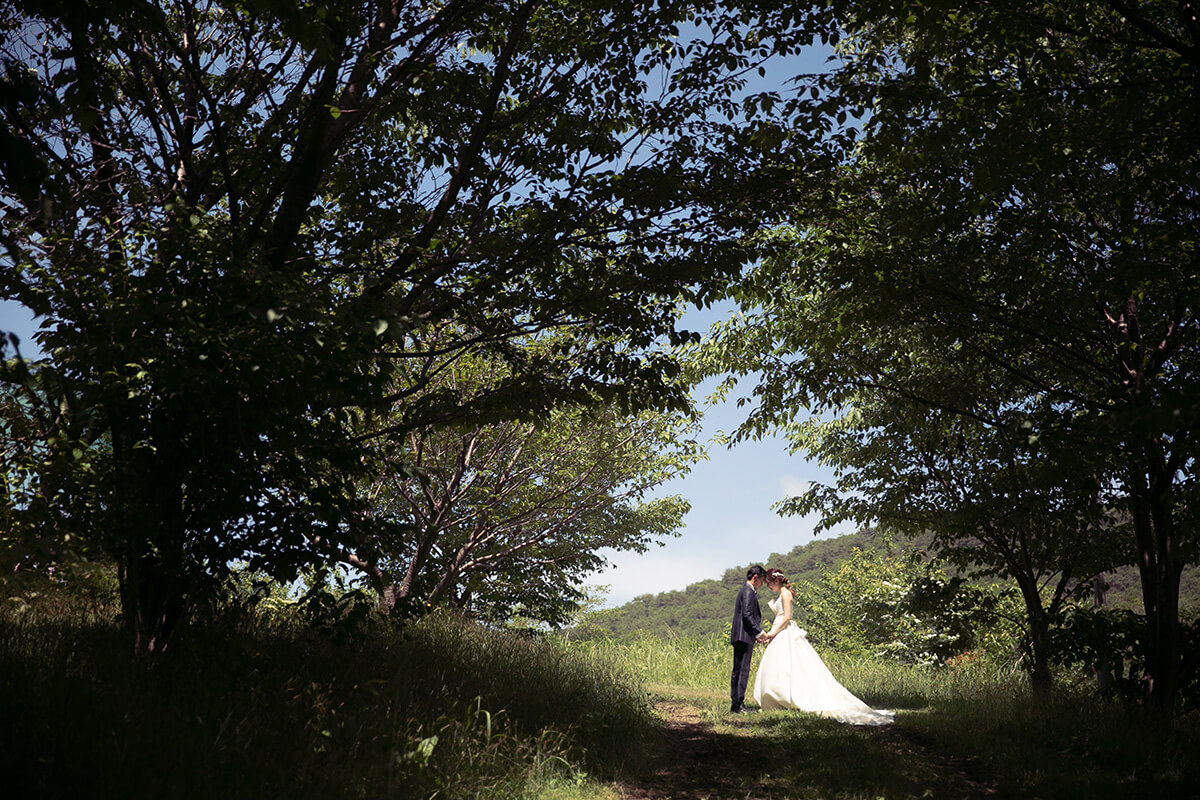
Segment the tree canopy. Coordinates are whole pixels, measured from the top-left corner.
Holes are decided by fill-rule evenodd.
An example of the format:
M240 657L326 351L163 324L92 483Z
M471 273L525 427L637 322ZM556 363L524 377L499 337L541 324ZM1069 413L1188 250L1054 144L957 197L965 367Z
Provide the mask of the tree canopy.
M652 496L664 482L687 472L704 454L693 438L696 425L689 414L650 410L626 414L607 404L561 407L536 420L501 420L408 428L375 437L370 450L382 468L362 487L373 524L371 535L353 551L343 552L341 560L370 574L385 600L406 610L444 604L496 623L514 619L560 626L567 623L585 596L584 579L605 564L604 551L646 551L652 542L677 533L689 504L681 496ZM427 388L468 398L501 381L497 373L505 370L494 361L462 357ZM527 346L550 346L553 339Z
M1196 511L1200 268L1197 257L1200 169L1198 23L1187 4L1102 2L965 4L845 2L835 10L845 32L842 66L798 102L796 112L829 114L842 123L828 138L828 159L794 171L792 223L765 242L772 254L750 271L735 293L749 315L722 332L710 349L718 368L760 373L756 407L742 433L792 425L808 411L858 415L833 427L790 426L798 450L827 457L841 472L838 494L877 504L876 516L894 515L903 499L918 503L935 498L942 512L921 521L956 538L984 539L983 518L1037 517L1062 524L1042 551L1047 567L1086 549L1102 528L1080 524L1106 510L1128 519L1125 549L1139 564L1147 623L1147 664L1155 700L1169 708L1182 678L1178 610L1179 572L1200 556ZM986 512L964 528L951 518L970 510ZM934 485L947 478L960 482L953 492Z
M53 452L35 486L49 504L74 504L58 517L58 555L74 540L100 541L119 562L125 610L143 650L161 649L191 604L239 560L283 578L328 557L330 542L353 547L362 507L355 486L367 470L361 427L402 407L409 425L472 415L528 417L564 402L610 401L627 409L684 405L668 348L687 337L674 326L679 302L706 303L748 258L745 235L779 216L770 188L781 177L758 156L771 141L755 108L744 116L745 76L762 62L814 41L815 29L787 3L637 5L516 0L448 0L430 5L357 0L315 4L284 0L133 0L83 5L53 0L5 0L0 5L0 158L3 260L0 297L17 300L42 317L40 344L49 357L35 372L47 408L72 408L76 426L57 428L43 440ZM511 365L504 384L467 403L421 391L459 353L486 351ZM564 332L555 348L532 353L515 342L549 328ZM31 380L26 364L5 373L12 382ZM74 469L74 453L85 453L95 469Z

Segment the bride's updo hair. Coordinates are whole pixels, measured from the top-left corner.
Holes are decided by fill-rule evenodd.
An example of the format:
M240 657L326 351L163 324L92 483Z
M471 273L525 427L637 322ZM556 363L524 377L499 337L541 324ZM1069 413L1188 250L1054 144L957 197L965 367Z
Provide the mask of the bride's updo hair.
M768 584L776 584L784 586L790 586L789 582L784 573L777 568L770 568L767 570L766 579Z

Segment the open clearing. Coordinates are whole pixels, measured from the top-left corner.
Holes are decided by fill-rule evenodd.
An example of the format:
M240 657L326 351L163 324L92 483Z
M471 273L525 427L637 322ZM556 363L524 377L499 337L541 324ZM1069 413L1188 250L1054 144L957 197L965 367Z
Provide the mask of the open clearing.
M680 696L678 690L655 694L654 707L662 722L661 735L647 761L647 767L618 787L624 800L784 800L788 798L872 798L928 798L932 800L999 797L1003 795L991 781L972 772L971 765L936 751L899 725L876 728L850 726L806 714L780 712L740 715L722 714L714 709L722 698L704 695Z

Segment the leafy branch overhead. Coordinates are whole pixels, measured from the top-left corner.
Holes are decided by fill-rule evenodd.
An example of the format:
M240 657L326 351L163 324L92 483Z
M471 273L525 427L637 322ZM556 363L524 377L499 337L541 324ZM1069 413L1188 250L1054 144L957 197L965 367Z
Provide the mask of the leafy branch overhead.
M370 449L381 469L361 487L372 528L355 550L341 552L338 558L370 575L379 594L402 610L447 605L498 623L519 617L559 625L566 623L582 598L585 577L605 565L605 551L643 551L664 536L676 535L689 504L679 496L652 496L664 482L685 473L703 454L692 437L696 425L687 416L655 411L624 414L609 406L561 408L536 421L504 420L452 426L432 425L374 438ZM496 383L500 366L494 361L463 359L437 381L437 387L465 397ZM397 472L388 465L411 464L411 469Z
M4 68L0 134L2 298L18 300L43 318L40 398L90 411L88 430L54 438L55 448L89 450L98 468L86 474L63 462L35 479L63 508L61 533L96 541L120 563L125 611L142 649L160 649L197 599L213 589L232 562L247 560L283 579L327 558L333 545L353 549L362 502L356 487L371 474L363 430L378 422L399 436L404 426L544 416L559 404L605 402L629 410L687 406L668 347L692 338L675 327L679 302L708 303L749 258L747 234L780 217L770 160L755 144L778 120L759 112L743 120L746 76L764 62L811 43L821 27L783 3L634 5L504 0L448 0L440 3L159 0L84 4L7 0L0 3L0 55ZM457 356L484 353L508 365L501 384L462 405L424 391ZM557 330L556 347L531 353L524 340Z
M934 531L941 546L1017 580L1026 599L1031 637L1044 639L1072 585L1115 563L1138 563L1147 622L1145 657L1156 703L1169 709L1183 679L1178 603L1180 571L1200 559L1196 478L1200 359L1197 317L1200 143L1196 94L1200 28L1189 3L888 3L845 2L834 9L845 30L840 66L797 97L789 112L842 120L831 129L832 158L793 175L791 222L762 237L765 256L731 292L746 310L707 346L713 371L760 374L743 437L774 428L787 432L796 450L832 466L837 478L784 510L826 512L831 519L879 520L901 529Z

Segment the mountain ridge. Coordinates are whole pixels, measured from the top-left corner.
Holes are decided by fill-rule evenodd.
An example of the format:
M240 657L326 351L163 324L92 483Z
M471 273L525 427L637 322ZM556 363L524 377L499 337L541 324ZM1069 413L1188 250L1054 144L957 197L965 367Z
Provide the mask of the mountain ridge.
M669 630L677 635L695 637L722 635L729 624L733 601L750 564L727 568L721 577L697 581L680 590L642 594L618 607L590 612L581 627L598 628L617 637ZM797 545L787 554L772 553L762 566L780 568L797 590L816 582L824 569L834 569L857 548L866 551L884 550L899 555L917 551L926 552L927 540L894 539L873 529L863 529L856 532ZM1104 575L1107 584L1106 605L1141 612L1140 585L1136 568L1125 567ZM1200 566L1185 569L1180 598L1181 620L1200 616ZM760 604L765 605L765 598L760 594Z

